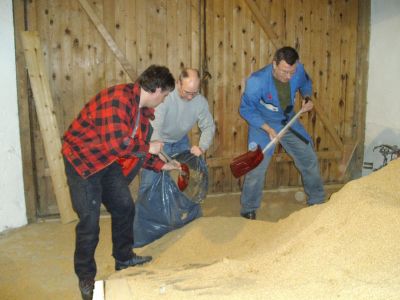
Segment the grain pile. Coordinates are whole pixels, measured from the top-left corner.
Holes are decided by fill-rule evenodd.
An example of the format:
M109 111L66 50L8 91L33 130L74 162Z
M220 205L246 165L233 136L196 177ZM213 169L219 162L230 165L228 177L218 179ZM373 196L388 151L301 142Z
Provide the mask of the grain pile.
M400 171L400 158L384 168L365 177L348 183L338 192L332 195L329 202L322 205L305 208L276 223L260 221L249 221L242 218L211 217L199 219L183 228L167 235L137 252L141 254L153 255L154 261L146 266L128 269L113 275L106 281L106 299L188 299L192 298L213 299L400 299L400 182L398 178Z

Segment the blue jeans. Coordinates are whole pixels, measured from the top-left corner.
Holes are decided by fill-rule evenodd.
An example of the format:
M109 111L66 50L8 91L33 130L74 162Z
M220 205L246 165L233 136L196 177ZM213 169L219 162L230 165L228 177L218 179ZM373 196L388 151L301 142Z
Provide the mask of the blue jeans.
M113 251L112 252L114 258L121 261L125 261L129 259L133 256L132 248L133 240L133 229L132 225L134 220L135 208L133 200L128 187L128 181L123 174L120 166L115 162L104 169L86 179L82 178L68 161L64 159L68 184L70 189L73 208L78 215L79 221L76 227L76 237L74 259L74 264L75 272L80 280L85 279L94 279L97 271L94 255L99 239L100 226L99 228L100 206L102 202L111 215Z
M176 142L172 143L164 143L163 151L170 156L177 154L190 149L189 143L189 139L187 135L185 135L182 139ZM138 190L139 195L144 192L152 185L157 173L151 170L146 169L142 169L141 173L139 191Z
M309 205L322 203L325 198L325 193L322 179L320 175L318 160L315 152L312 147L311 143L307 144L302 141L291 132L289 131L281 138L280 143L286 151L293 159L296 167L301 174L302 181L304 186L304 190L308 198L307 202ZM242 214L254 211L259 208L262 198L262 193L265 180L266 172L272 156L265 155L263 161L254 169L245 176L243 188L241 195L241 212Z

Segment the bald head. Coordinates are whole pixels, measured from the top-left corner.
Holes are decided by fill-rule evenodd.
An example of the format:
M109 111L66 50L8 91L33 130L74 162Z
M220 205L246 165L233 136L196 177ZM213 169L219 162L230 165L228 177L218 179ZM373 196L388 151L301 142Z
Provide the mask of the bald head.
M196 69L186 68L184 69L183 69L179 76L178 85L178 90L181 98L185 100L189 101L198 95L200 87L200 75L198 70Z

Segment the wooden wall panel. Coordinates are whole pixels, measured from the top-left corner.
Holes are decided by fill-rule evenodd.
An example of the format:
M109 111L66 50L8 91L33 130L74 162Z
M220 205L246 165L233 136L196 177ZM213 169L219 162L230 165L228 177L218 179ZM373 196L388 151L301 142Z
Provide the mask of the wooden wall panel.
M301 1L260 1L255 1L261 13L278 37L276 44L281 43L295 47L299 52L301 59L313 80L314 92L314 99L318 106L316 110L301 117L301 121L312 135L317 152L320 158L321 172L326 183L339 182L338 171L338 160L345 144L355 137L352 131L355 102L360 100L355 98L356 67L357 62L358 0L326 1L307 0ZM231 191L237 190L236 181L227 179L231 174L221 171L230 159L246 150L247 127L237 114L240 101L240 95L244 88L244 80L253 72L271 62L275 48L268 35L262 28L244 0L238 0L229 5L224 1L207 1L208 19L213 19L214 23L208 22L208 31L212 31L214 35L207 35L207 45L214 50L210 71L218 82L214 83L207 96L214 104L214 115L217 121L217 135L215 139L223 150L209 156L208 160L213 178L210 192L220 192L226 190L231 183ZM271 164L271 168L266 180L266 188L301 185L301 179L292 161L284 160L280 161L277 154ZM281 147L277 147L277 153L284 153ZM242 89L240 93L236 92L238 85ZM231 40L234 47L225 43ZM232 23L221 19L228 20L232 18ZM242 66L238 71L237 63Z
M271 62L276 45L285 44L293 46L298 49L301 59L313 80L315 101L318 105L316 110L301 117L301 121L312 135L320 160L322 174L326 183L340 182L337 171L343 145L352 140L363 139L363 130L355 130L357 120L362 120L366 109L360 103L363 93L356 91L359 64L366 61L357 57L358 53L366 54L356 41L361 40L365 49L368 45L368 37L359 39L358 30L367 31L369 19L364 11L360 20L358 12L361 0L320 1L316 0L293 1L289 0L251 0L256 4L264 22L263 27L250 9L248 0L101 0L88 2L138 75L152 63L167 65L176 76L182 66L191 66L201 68L201 73L209 72L213 76L203 83L203 93L207 96L217 127L214 143L207 153L210 177L210 193L221 193L239 191L238 181L231 177L229 165L232 158L247 150L247 125L238 112L240 98L245 86L246 78L253 72ZM39 31L45 57L56 114L60 130L60 137L85 103L102 88L131 80L111 51L78 1L46 0L15 1L20 4L15 6L16 16L25 20L16 20L16 31L22 30L25 22L28 30ZM31 124L30 128L34 143L29 148L34 157L32 167L37 187L39 214L50 214L56 212L55 202L39 132L35 112L30 111ZM278 146L277 153L271 163L266 182L266 188L301 185L301 179L291 160ZM199 130L195 127L189 137L196 142L199 137ZM136 192L138 185L136 180L131 191ZM21 13L25 4L26 14ZM271 33L266 34L265 25Z
M16 32L23 30L22 25L26 22L28 30L35 30L39 32L45 58L58 123L60 130L60 137L88 100L103 88L116 84L132 81L129 77L103 39L86 13L77 0L66 1L58 0L34 0L20 2L17 16L21 15L20 25L16 28ZM200 60L199 33L199 1L159 0L111 0L88 1L119 48L125 55L138 74L151 64L167 65L176 77L181 67L186 66L199 67ZM37 189L37 212L39 216L57 213L57 209L36 117L33 110L30 116L34 122L31 130L34 137L34 143L31 147L34 154L35 178ZM132 186L132 191L135 195L137 189L137 180ZM192 138L199 138L195 130ZM26 15L23 14L25 4ZM31 205L33 211L35 206Z

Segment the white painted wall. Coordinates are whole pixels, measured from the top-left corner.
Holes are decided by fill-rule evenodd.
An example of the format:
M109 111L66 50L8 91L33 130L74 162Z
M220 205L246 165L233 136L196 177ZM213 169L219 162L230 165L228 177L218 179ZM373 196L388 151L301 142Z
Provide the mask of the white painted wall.
M12 0L0 0L0 39L1 43L0 50L0 112L0 232L10 228L18 227L27 224L26 209L24 194L21 151L19 127L15 59L14 30L13 21Z
M400 0L371 0L371 29L369 59L369 73L367 97L367 111L366 120L365 143L364 162L373 162L375 168L380 166L383 161L383 157L377 150L373 153L373 148L378 145L383 144L396 145L400 148L400 97L398 92L400 88ZM364 169L362 175L366 175L372 171Z

